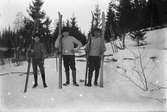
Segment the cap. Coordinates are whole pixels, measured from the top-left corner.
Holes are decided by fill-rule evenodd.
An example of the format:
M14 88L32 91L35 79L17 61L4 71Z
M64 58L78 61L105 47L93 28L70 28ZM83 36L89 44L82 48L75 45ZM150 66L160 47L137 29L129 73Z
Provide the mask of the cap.
M94 33L96 31L101 32L101 29L99 28L94 28L93 31Z
M70 32L70 29L67 27L63 27L62 32Z

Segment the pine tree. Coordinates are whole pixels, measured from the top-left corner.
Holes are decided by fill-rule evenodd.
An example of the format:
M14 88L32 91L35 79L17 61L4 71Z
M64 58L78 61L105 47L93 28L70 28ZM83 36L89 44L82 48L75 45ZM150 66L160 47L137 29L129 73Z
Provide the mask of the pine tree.
M161 7L160 3L161 5L161 0L149 0L148 3L148 8L150 15L150 26L153 27L161 24L160 19L160 14L164 12L159 12L159 8L160 9L159 7Z
M47 44L50 43L51 31L49 30L49 26L51 22L52 21L48 18L50 17L46 17L46 13L42 10L42 7L44 3L42 0L35 0L31 2L33 3L29 5L29 8L28 13L31 18L32 22L31 20L29 25L32 25L30 30L32 35L34 33L33 30L35 26L35 33L37 33L41 40L41 42L43 42L47 50L47 52L48 50L50 54L51 52L50 45Z
M71 23L71 28L75 28L78 29L76 19L76 17L74 16L72 17L71 18L70 25Z
M64 25L63 23L63 28L68 28L70 33L70 35L74 36L74 37L80 41L81 41L81 42L84 46L86 43L86 35L85 37L84 32L83 34L77 24L76 17L74 16L72 16L69 21L68 19ZM56 27L53 33L54 41L57 39L58 35L58 28L59 24L58 26L59 23L57 23Z
M131 5L131 0L120 0L119 10L117 11L119 11L119 15L118 20L120 30L120 34L122 34L122 40L123 46L125 49L125 37L126 33L130 31L131 25L133 20L132 16Z
M13 48L15 47L15 42L14 44L15 39L15 35L16 33L12 31L10 27L9 27L7 28L6 28L2 31L1 36L1 38L0 47L4 47L9 49L8 50L4 55L4 57L7 57L5 58L9 57L13 57L14 52L13 54L12 49Z
M128 32L130 29L131 22L132 18L131 7L131 0L120 0L119 13L119 23L121 28L121 32L124 33Z
M17 31L24 27L24 16L22 12L18 12L16 15L16 17L14 23L14 30Z
M145 28L146 17L145 14L146 14L144 10L145 10L146 6L146 1L144 0L134 0L134 2L132 4L132 11L131 9L132 13L132 19L131 30L135 31L133 30L139 30L143 28Z
M94 16L94 23L93 24L94 28L100 28L101 20L101 11L98 4L95 6L95 11L93 12Z
M71 19L70 24L70 35L71 35L75 37L77 39L84 45L86 44L86 37L81 31L78 26L76 21L76 17L74 15ZM67 27L67 26L66 25L66 27Z
M114 3L111 1L109 4L109 6L107 14L106 28L105 35L105 40L110 41L110 39L115 40L117 35L118 35L118 31L116 30L118 30L117 25L117 14L118 6Z
M44 26L43 31L45 32L44 35L43 42L45 42L46 50L47 48L48 53L51 53L53 48L53 44L54 44L52 40L51 33L49 32L51 32L49 28L51 26L49 26L51 23L52 22L49 17L46 17L46 19L43 24L43 28Z
M29 8L28 13L32 20L33 20L33 24L36 24L36 29L35 27L36 32L38 32L41 38L42 35L40 31L42 27L43 28L42 20L44 19L45 15L46 15L44 11L41 11L41 6L42 8L43 2L40 0L34 0L33 2L32 0L32 5L29 6Z
M66 27L70 28L68 27L70 27L70 23L68 19L66 22Z
M140 8L141 8L140 15L140 19L141 21L140 20L141 24L141 28L147 28L147 10L146 12L147 6L147 0L140 0L141 4Z

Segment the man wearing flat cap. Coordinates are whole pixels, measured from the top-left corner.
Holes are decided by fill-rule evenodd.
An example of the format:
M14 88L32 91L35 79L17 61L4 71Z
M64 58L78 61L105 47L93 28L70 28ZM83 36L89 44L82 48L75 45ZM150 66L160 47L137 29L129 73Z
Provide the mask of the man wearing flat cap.
M45 79L45 75L44 64L44 59L46 56L46 51L43 44L40 42L40 39L38 35L35 35L34 38L34 42L32 46L31 53L32 59L32 63L34 78L34 82L35 82L33 86L33 88L36 88L38 85L38 78L37 71L37 67L39 67L43 83L44 88L48 87L47 86Z

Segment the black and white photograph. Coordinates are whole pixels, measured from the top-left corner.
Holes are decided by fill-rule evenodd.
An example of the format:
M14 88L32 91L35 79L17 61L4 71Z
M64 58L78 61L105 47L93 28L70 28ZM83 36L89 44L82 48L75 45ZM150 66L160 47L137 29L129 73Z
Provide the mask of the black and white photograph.
M167 110L167 20L167 0L0 0L0 112L166 112Z

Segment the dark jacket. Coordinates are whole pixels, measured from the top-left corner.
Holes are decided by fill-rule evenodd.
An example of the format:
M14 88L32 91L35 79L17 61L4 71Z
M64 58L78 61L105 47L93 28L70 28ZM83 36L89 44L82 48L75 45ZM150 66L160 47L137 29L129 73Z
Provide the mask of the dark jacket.
M31 55L33 59L44 59L46 56L46 50L43 44L39 42L35 42L32 47L32 55Z

